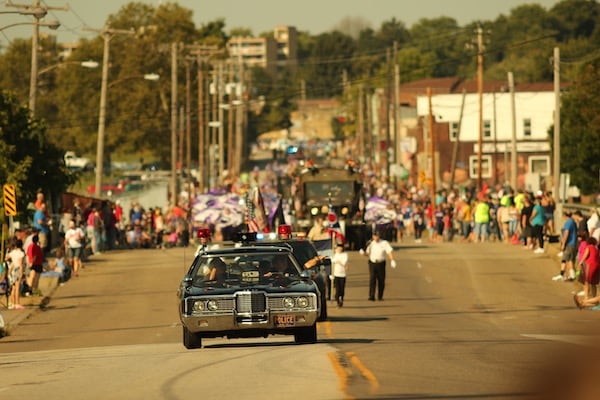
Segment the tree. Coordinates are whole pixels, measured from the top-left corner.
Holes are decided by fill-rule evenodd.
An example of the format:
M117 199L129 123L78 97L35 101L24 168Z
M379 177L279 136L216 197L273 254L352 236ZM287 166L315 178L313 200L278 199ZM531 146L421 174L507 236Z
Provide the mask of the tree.
M307 91L307 96L313 98L325 98L335 96L341 94L342 88L342 79L344 68L351 72L352 59L354 55L355 44L352 38L339 32L335 31L334 32L321 34L316 37L307 64L303 69L304 77L306 81Z
M573 83L568 92L563 95L561 110L561 135L560 146L561 168L563 172L571 173L571 182L579 187L583 193L599 193L598 175L600 170L600 99L597 94L600 90L600 62L596 62L585 66L578 80Z
M0 182L15 184L17 191L17 208L19 213L17 220L27 224L29 217L25 212L28 203L34 200L37 192L41 190L51 202L54 197L66 190L68 186L74 182L74 176L69 173L64 164L62 151L46 139L44 122L36 119L30 120L30 112L27 107L19 105L15 96L9 92L3 90L0 94L0 151L2 155L0 159Z

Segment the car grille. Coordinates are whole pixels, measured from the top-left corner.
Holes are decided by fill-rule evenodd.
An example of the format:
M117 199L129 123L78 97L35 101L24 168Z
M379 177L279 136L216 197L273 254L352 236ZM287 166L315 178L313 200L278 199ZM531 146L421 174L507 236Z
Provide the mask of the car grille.
M236 295L236 308L238 313L247 313L262 312L266 311L266 298L264 292L249 292L238 292Z

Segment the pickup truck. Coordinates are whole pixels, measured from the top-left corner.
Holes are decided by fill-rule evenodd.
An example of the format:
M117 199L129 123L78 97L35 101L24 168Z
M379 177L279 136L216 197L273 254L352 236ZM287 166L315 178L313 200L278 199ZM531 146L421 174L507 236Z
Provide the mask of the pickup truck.
M72 170L88 170L92 168L92 164L88 158L82 157L77 156L75 152L71 151L67 151L64 156L65 165Z

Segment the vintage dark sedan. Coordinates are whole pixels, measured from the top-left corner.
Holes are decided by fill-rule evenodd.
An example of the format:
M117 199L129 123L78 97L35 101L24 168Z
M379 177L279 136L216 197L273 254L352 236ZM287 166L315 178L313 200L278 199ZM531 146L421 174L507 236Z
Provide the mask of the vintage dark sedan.
M290 245L258 246L246 244L231 247L217 248L199 248L191 266L181 282L178 292L180 320L183 326L183 344L187 349L202 348L202 339L219 337L236 338L267 337L276 334L293 335L296 343L315 343L317 339L317 329L316 324L321 308L320 292L316 284L297 262Z

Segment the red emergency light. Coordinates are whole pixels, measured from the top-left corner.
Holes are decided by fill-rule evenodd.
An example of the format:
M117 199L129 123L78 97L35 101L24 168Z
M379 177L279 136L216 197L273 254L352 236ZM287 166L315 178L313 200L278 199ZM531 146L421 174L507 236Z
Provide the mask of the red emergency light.
M280 239L291 239L292 229L290 225L279 225L277 232Z
M209 228L201 228L203 229L199 229L197 233L197 238L201 238L210 239L211 237L211 233Z

